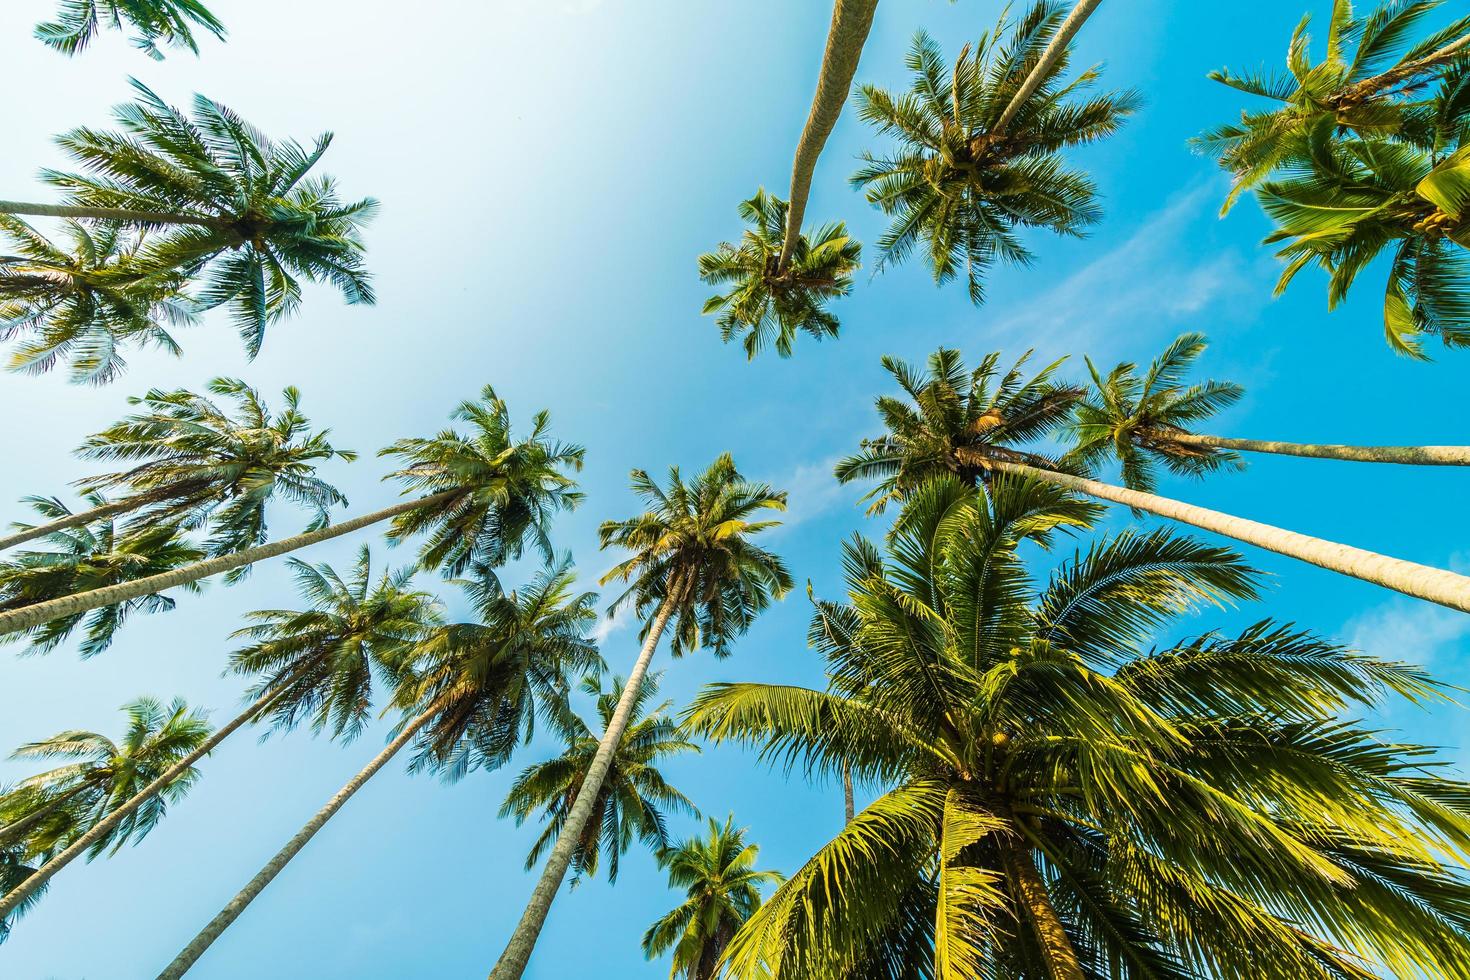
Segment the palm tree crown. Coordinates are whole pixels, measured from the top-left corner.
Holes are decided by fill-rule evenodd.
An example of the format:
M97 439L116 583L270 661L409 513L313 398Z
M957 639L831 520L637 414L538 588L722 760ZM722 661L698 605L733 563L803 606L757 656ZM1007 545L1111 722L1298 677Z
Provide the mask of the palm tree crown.
M77 482L86 488L122 494L148 504L141 521L178 523L186 528L209 524L214 532L207 544L211 555L229 554L266 540L266 506L278 496L314 511L311 529L327 526L329 508L348 503L338 490L314 475L316 464L334 459L355 460L356 452L335 448L328 439L330 429L312 430L310 419L300 411L300 391L293 386L283 390L284 409L274 417L259 393L239 379L219 378L210 381L207 391L234 402L233 412L203 395L181 389L173 391L153 390L128 402L140 410L87 439L77 452L84 459L132 463L126 470L93 476Z
M196 25L222 41L226 32L224 26L200 0L63 0L56 20L38 25L35 32L37 38L66 55L75 55L85 49L104 25L120 30L125 20L135 32L132 43L157 61L163 59L158 42L185 48L197 54L199 49L194 33Z
M910 400L881 395L875 402L886 429L883 435L863 440L860 452L838 462L835 472L839 482L877 478L878 484L864 499L872 499L871 512L881 512L891 500L902 499L934 475L958 474L973 483L984 477L986 460L1029 462L1050 470L1066 469L1062 462L1018 447L1051 434L1067 425L1083 389L1053 379L1063 360L1051 363L1028 379L1022 370L1031 356L1030 350L1002 375L999 370L999 352L987 355L973 372L967 372L958 351L942 347L929 357L927 372L888 355L881 362Z
M438 624L441 612L433 595L408 588L415 569L387 570L374 579L369 546L363 545L346 579L327 564L312 565L294 558L287 562L295 574L299 595L310 604L306 610L262 610L247 614L248 625L232 635L252 642L231 655L231 669L260 677L249 694L257 699L272 691L280 693L268 711L277 728L290 728L308 717L314 732L329 731L334 738L352 739L362 732L369 718L374 673L397 679L411 650Z
M0 229L14 254L0 256L0 342L20 337L10 359L10 369L42 374L63 361L69 366L72 381L103 385L115 379L127 364L121 349L130 344L157 347L175 355L181 351L168 330L197 322L197 303L181 291L188 280L177 272L149 268L138 260L143 238L128 234L120 222L99 222L90 227L76 221L64 221L65 245L53 243L29 224L11 215L0 214Z
M178 528L163 522L121 532L109 518L90 526L76 527L46 535L55 550L20 552L14 559L0 563L0 612L160 574L203 560L205 552L180 536ZM28 636L32 650L43 652L56 648L81 624L86 635L78 650L84 658L105 651L128 616L134 612L151 613L172 610L176 601L160 593L150 593L141 597L50 620L25 630L0 636L0 643ZM27 500L43 517L57 519L71 514L58 499L36 497ZM106 503L100 495L93 494L87 499L94 507ZM186 583L183 588L198 593L199 583Z
M642 945L646 956L651 959L673 950L670 980L715 980L721 957L731 938L761 904L761 887L780 883L784 878L779 872L755 870L759 847L746 841L744 828L734 828L732 814L722 826L710 817L706 836L695 836L665 851L660 858L668 873L669 887L687 889L687 899L652 925L644 935Z
M743 334L743 346L750 359L772 342L779 356L790 357L798 330L818 339L838 336L839 320L825 308L827 300L850 293L853 273L859 266L861 244L850 238L842 222L822 226L809 235L799 234L785 269L779 266L786 230L788 203L761 190L740 205L740 215L749 225L738 246L727 242L699 258L700 279L709 284L730 289L706 300L704 314L721 312L717 322L724 342Z
M1172 438L1237 401L1244 393L1238 384L1211 380L1186 386L1185 375L1207 346L1206 338L1200 333L1186 333L1177 338L1154 360L1140 379L1134 363L1120 363L1104 378L1088 358L1087 362L1095 388L1077 403L1073 431L1077 455L1091 462L1113 454L1122 463L1122 481L1131 489L1151 492L1156 488L1155 463L1177 474L1199 476L1227 467L1242 467L1238 454L1221 448L1180 443Z
M451 491L456 495L445 504L406 513L393 521L389 536L394 542L423 531L430 535L419 556L425 568L444 568L446 575L460 575L473 566L495 567L520 556L528 537L548 562L554 558L549 536L550 522L557 512L573 510L584 498L566 471L580 471L585 454L583 447L548 440L550 414L542 410L533 417L530 436L514 442L508 405L487 385L478 401L462 401L450 417L471 425L468 435L447 429L430 438L402 439L380 452L379 456L395 456L407 464L392 475L404 485L404 493L437 494Z
M593 805L593 814L576 846L572 860L574 880L597 874L601 857L606 852L608 881L616 881L620 855L627 852L635 837L658 852L669 845L664 811L672 809L689 814L698 813L688 798L667 783L656 765L667 757L700 749L686 738L668 712L672 702L665 702L647 711L647 704L657 694L658 676L649 676L637 693L630 720ZM597 752L600 733L568 709L554 721L568 748L559 757L527 767L514 782L501 809L501 816L513 816L518 826L538 810L548 823L527 856L525 867L530 870L560 834ZM587 676L581 685L584 693L596 698L596 709L604 729L608 725L625 688L617 677L605 692L596 677Z
M842 765L888 790L781 887L735 936L727 958L736 976L1029 976L1063 978L1124 975L1256 977L1267 963L1283 977L1458 975L1470 968L1470 882L1461 870L1470 828L1464 784L1437 774L1432 750L1381 742L1369 728L1336 716L1345 707L1372 708L1388 691L1417 701L1444 696L1420 669L1355 653L1294 629L1263 621L1233 638L1213 633L1158 649L1149 648L1158 632L1197 606L1253 597L1256 577L1234 553L1161 532L1102 537L1038 584L1017 548L1034 522L1052 523L1050 499L1032 499L1038 484L998 481L985 496L950 477L921 487L896 523L885 552L860 539L846 549L849 636L821 644L834 685L828 691L760 684L717 684L699 696L685 722L701 735L759 745L765 757L820 778L836 778Z
M1017 229L1036 227L1075 237L1101 218L1093 182L1084 172L1066 167L1061 150L1108 137L1141 103L1131 90L1079 98L1100 75L1094 68L1064 82L1068 60L1064 53L1050 68L1004 130L997 128L1001 117L1064 20L1062 6L1053 0L1040 0L1008 28L1004 22L963 50L950 72L937 43L920 31L906 62L915 79L909 92L898 94L867 84L858 89L859 114L883 135L893 136L898 144L891 156L864 155L867 164L852 179L893 222L878 243L883 253L877 268L903 260L922 242L937 283L964 273L972 302L983 302L985 275L995 261L1028 264L1032 255L1017 235Z
M787 494L768 485L744 480L727 453L687 484L676 466L670 469L668 487L663 489L643 470L632 471L632 487L650 509L628 520L604 522L599 531L602 547L616 545L635 553L604 576L603 584L616 579L631 583L609 612L631 602L639 615L668 601L677 620L671 645L674 655L706 645L718 658L728 655L730 642L748 628L758 614L791 589L793 581L781 558L749 542L753 535L778 525L778 521L752 519L762 510L785 511Z

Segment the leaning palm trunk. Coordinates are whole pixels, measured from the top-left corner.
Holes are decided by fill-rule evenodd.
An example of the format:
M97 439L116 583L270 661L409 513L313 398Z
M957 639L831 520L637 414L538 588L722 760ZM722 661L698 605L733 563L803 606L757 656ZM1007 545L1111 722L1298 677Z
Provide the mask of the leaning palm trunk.
M19 837L57 811L63 808L67 802L89 788L89 784L83 783L66 792L19 820L0 828L0 847L15 843ZM0 911L0 919L4 918L4 913Z
M851 766L845 760L842 767L842 775L844 794L844 804L845 824L851 824L855 815L854 793Z
M461 491L452 490L405 502L328 527L186 566L172 571L26 606L0 614L0 635L31 628L54 619L74 615L170 589L345 535L415 509L433 505L456 496Z
M1369 98L1390 87L1412 79L1423 72L1433 69L1458 56L1470 46L1470 34L1467 34L1432 52L1423 58L1414 60L1353 84L1334 101L1339 105L1353 104Z
M1156 435L1158 439L1183 445L1200 446L1241 451L1349 461L1425 465L1453 465L1470 466L1470 446L1360 446L1329 444L1309 444L1224 437L1202 434L1163 432Z
M1380 585L1413 597L1435 602L1461 611L1470 612L1470 577L1310 536L1155 495L1015 462L988 460L981 464L994 470L1024 476L1201 528L1336 572Z
M665 598L659 608L612 717L601 739L596 753L524 912L500 958L489 975L491 980L519 980L526 968L555 896L563 880L577 846L592 814L614 755L626 728L652 657L675 606L671 598Z
M118 221L127 223L150 225L196 225L219 229L227 226L227 222L216 218L180 213L159 212L139 209L42 204L0 200L0 214L68 218L82 220Z
M115 809L57 855L44 863L32 874L0 900L0 920L20 905L68 864L103 839L129 816L163 791L235 731L264 711L285 692L287 685L282 684L258 698L241 713L120 806Z
M1030 925L1045 964L1049 980L1084 980L1084 974L1078 957L1022 837L1013 830L999 835L998 845L1002 864L1017 910L1018 917Z
M1045 76L1063 55L1072 38L1102 0L1079 0L1042 54L1037 63L1015 94L992 131L997 134L1004 133L1022 106L1040 86Z
M877 0L836 0L813 103L795 154L784 240L777 267L778 273L787 267L800 236L804 212L816 163L845 103L874 16Z
M395 756L440 709L443 698L409 721L396 737L365 767L342 787L204 928L160 974L157 980L176 980L184 975L192 966L315 835L367 781Z
M66 516L0 537L0 551L61 531L125 514L173 495L151 493L131 496L123 500L105 504Z

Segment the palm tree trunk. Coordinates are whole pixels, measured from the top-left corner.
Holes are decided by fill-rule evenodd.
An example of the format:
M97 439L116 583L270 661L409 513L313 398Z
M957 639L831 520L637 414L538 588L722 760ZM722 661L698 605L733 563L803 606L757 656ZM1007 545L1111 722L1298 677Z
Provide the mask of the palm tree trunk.
M842 769L842 774L844 793L844 802L845 824L852 824L855 814L853 783L850 764L844 761Z
M184 224L220 228L225 224L219 219L181 213L159 212L135 209L42 204L0 200L0 214L99 220L109 220L142 224Z
M44 863L19 885L0 899L0 921L68 864L103 839L125 819L167 788L197 762L220 744L231 734L263 711L285 693L289 681L263 695L228 723L100 821L56 856Z
M405 512L442 502L460 494L460 490L450 490L386 508L320 530L309 532L231 554L210 559L160 574L42 602L0 613L0 635L32 628L53 619L74 615L173 588L338 537L391 518Z
M38 824L46 817L60 809L68 801L90 787L86 782L67 791L32 813L10 824L0 828L0 848L12 841L23 832ZM0 913L0 920L4 919L4 913Z
M0 551L56 532L102 520L126 513L141 507L150 502L148 498L140 496L106 504L50 521L46 523L0 537Z
M1353 84L1334 101L1340 105L1354 103L1368 98L1389 87L1412 78L1420 73L1433 68L1456 56L1470 46L1470 34L1467 34L1432 52L1426 57L1409 62Z
M596 753L524 912L502 954L489 975L490 980L520 980L583 832L593 811L615 752L625 730L656 647L674 609L675 602L667 596L660 605L613 715L601 739Z
M1046 888L1020 835L1011 830L997 835L997 844L1011 892L1019 914L1029 921L1045 962L1050 980L1085 980L1078 956L1052 903Z
M1349 461L1422 465L1470 465L1470 446L1358 446L1331 444L1308 444L1223 437L1190 433L1159 432L1157 438L1181 444L1252 452Z
M986 461L984 465L997 471L1033 478L1107 501L1120 504L1207 530L1333 571L1466 612L1470 612L1470 577L1310 536L1155 495L1009 461Z
M785 234L777 268L778 274L787 267L799 238L815 166L845 102L871 25L878 0L836 0L813 103L797 147L793 168Z
M443 703L442 699L412 719L392 741L365 767L342 787L200 932L160 974L157 980L179 980L248 906L360 788L403 748L438 711Z
M996 134L1004 133L1021 108L1040 86L1044 78L1065 52L1070 41L1102 0L1079 0L1062 24L1035 65L1002 114L992 131Z

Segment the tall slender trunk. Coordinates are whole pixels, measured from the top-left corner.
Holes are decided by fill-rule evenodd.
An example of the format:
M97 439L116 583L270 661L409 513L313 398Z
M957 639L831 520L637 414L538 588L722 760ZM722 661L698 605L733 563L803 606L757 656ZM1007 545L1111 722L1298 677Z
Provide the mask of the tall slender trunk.
M1189 433L1159 432L1154 434L1158 439L1185 445L1304 457L1353 461L1421 465L1455 465L1470 466L1470 446L1359 446L1332 444L1308 444L1235 438Z
M405 746L441 707L442 699L412 719L388 745L365 767L342 787L200 932L160 974L157 980L179 980L231 924L359 789Z
M997 834L997 843L1011 893L1019 915L1029 923L1044 958L1049 980L1085 980L1079 958L1051 901L1045 885L1020 834L1014 830Z
M0 828L0 847L13 843L18 836L38 824L48 816L60 809L70 800L91 787L85 782L65 792L30 814L12 823ZM0 919L4 918L4 913L0 911Z
M0 900L0 921L67 865L104 838L130 815L171 785L197 762L219 745L231 734L259 714L284 693L288 685L282 684L258 698L246 709L100 821L56 856L45 862L32 874Z
M151 500L140 496L105 504L6 535L0 537L0 551L56 532L102 520L126 513L146 505Z
M1355 103L1370 97L1384 89L1412 78L1420 73L1436 67L1470 47L1470 34L1466 34L1438 49L1421 59L1417 59L1355 83L1349 87L1335 100L1339 105Z
M844 793L844 804L845 824L852 824L855 814L853 783L850 764L844 761L842 768L842 774Z
M519 980L525 969L583 832L592 813L615 752L625 730L654 652L675 606L673 599L666 597L660 605L613 715L601 739L596 753L525 910L502 954L489 975L490 980Z
M225 222L217 218L173 212L159 212L137 209L43 204L0 200L0 214L99 220L110 220L146 224L181 224L220 228L225 226Z
M813 102L795 154L784 240L777 267L778 274L787 268L800 234L814 169L827 140L837 121L849 92L872 21L878 0L835 0L833 14Z
M51 620L130 600L176 587L341 536L415 509L434 505L454 497L462 491L450 490L415 500L408 501L325 528L189 565L172 571L34 604L0 613L0 634L28 629Z
M1026 101L1036 92L1045 77L1064 54L1070 41L1102 0L1079 0L1053 37L1036 64L1005 109L992 132L996 134L1004 133Z
M1210 531L1321 567L1462 611L1470 612L1470 578L1443 570L1344 545L1167 498L1015 462L990 460L983 464L994 470L1033 478L1111 502L1118 503Z

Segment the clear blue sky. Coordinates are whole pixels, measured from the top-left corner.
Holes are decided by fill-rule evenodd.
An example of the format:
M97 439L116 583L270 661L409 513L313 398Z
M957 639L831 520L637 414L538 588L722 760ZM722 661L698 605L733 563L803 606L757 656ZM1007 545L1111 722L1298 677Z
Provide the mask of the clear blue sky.
M917 265L889 271L840 304L843 338L750 364L701 317L695 255L740 232L735 205L762 183L782 194L814 83L831 5L763 0L742 3L563 0L392 2L213 0L232 41L155 65L110 34L83 58L67 62L28 37L49 0L0 4L0 54L14 83L1 111L0 198L47 197L34 172L61 162L49 136L77 124L102 124L133 73L178 104L197 89L234 107L271 135L339 134L324 164L349 193L383 199L368 241L381 304L349 309L328 291L311 290L301 317L272 329L260 358L247 364L222 317L187 333L182 361L140 356L121 381L104 389L71 388L59 377L0 376L0 518L21 518L18 496L58 492L83 471L68 450L123 411L125 395L236 374L269 392L300 385L308 412L366 458L329 469L360 511L394 499L371 452L397 438L435 431L454 402L493 382L520 418L549 407L559 436L587 445L586 505L555 528L590 584L613 560L595 550L596 523L630 513L629 467L699 466L728 449L747 473L791 490L791 519L772 539L800 580L836 596L838 542L864 523L853 492L830 480L831 463L875 428L870 399L885 387L881 353L919 359L943 342L976 359L991 349L1145 359L1182 329L1203 329L1215 339L1205 370L1247 385L1250 397L1218 421L1221 433L1307 441L1464 443L1468 353L1424 365L1395 359L1382 344L1374 275L1347 306L1329 315L1321 278L1305 273L1283 299L1269 298L1278 266L1258 242L1266 226L1252 203L1219 220L1224 179L1184 141L1240 108L1236 95L1204 79L1209 68L1277 62L1304 7L1326 18L1326 0L1242 0L1228 9L1155 0L1105 3L1081 34L1079 62L1106 61L1109 82L1143 89L1149 106L1117 139L1079 155L1104 190L1107 219L1086 242L1035 240L1037 265L996 274L989 306L973 309L959 288L937 290ZM483 976L533 884L521 863L535 832L495 818L514 770L556 749L538 740L508 769L445 786L392 765L359 794L199 963L194 977L371 978ZM111 980L151 976L314 810L383 744L385 723L345 748L297 732L260 743L245 734L206 762L202 782L148 839L111 860L67 869L0 952L0 977ZM0 749L76 726L116 732L119 704L141 694L184 697L228 718L243 686L219 675L242 612L295 601L283 568L265 565L240 587L181 597L177 612L134 620L106 655L81 663L72 647L30 659L0 650ZM1441 567L1470 565L1463 520L1470 486L1463 472L1280 459L1202 484L1166 483L1166 491L1197 502ZM1260 604L1199 617L1192 631L1276 616L1465 683L1470 619L1255 552L1273 582ZM669 765L667 775L707 813L748 825L764 865L790 871L840 827L840 790L769 772L741 751L719 750ZM662 977L637 948L643 929L676 901L646 853L631 853L615 889L596 881L560 895L528 976ZM708 680L820 681L819 663L803 642L809 606L799 592L764 619L723 663L699 655L669 666L664 692L682 704ZM923 26L952 53L993 23L1001 4L987 0L884 0L857 77L901 86L907 38ZM809 219L843 218L868 243L884 225L845 181L870 137L849 113L839 124L818 169ZM1462 756L1467 718L1461 709L1392 712L1387 721ZM634 631L620 622L607 631L604 656L620 672L635 658ZM362 537L321 545L306 557L346 564ZM300 519L283 508L272 527L286 533ZM0 763L0 779L29 771Z

